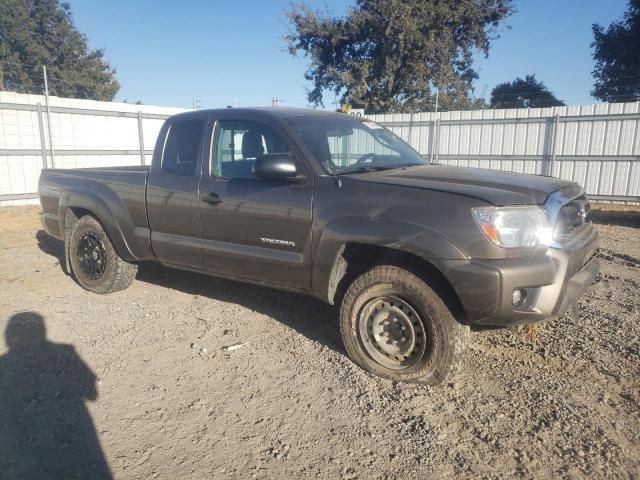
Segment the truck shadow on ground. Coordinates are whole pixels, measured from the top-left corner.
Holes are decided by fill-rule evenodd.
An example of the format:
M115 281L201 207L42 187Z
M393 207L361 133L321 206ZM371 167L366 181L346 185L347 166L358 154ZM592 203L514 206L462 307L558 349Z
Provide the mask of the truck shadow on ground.
M36 239L40 250L56 258L62 270L67 276L71 273L67 271L64 250L64 243L56 238L49 236L44 230L39 230L36 234Z
M156 263L145 262L140 264L136 280L142 282L180 291L184 293L206 297L223 302L236 304L270 317L303 335L341 354L345 354L340 336L337 309L312 297L236 281L212 277L207 275L168 268ZM63 242L49 236L42 230L36 233L37 245L42 251L57 258L62 270L66 272Z
M4 334L9 351L0 357L0 470L0 477L4 479L67 478L106 479L113 478L103 453L92 420L84 402L97 399L96 377L71 345L50 342L46 337L45 319L36 312L28 311L11 315Z
M236 304L257 312L276 320L310 339L319 343L339 353L344 354L344 350L341 342L336 309L312 297L303 295L231 280L217 278L206 275L168 268L156 263L141 263L135 280L180 291L187 294L202 296L223 302Z

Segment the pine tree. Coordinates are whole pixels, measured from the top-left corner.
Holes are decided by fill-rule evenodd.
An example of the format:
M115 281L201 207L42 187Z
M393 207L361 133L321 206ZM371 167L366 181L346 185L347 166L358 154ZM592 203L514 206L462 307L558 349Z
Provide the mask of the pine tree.
M79 32L74 26L69 4L55 0L0 0L0 89L21 93L41 94L43 90L42 65L47 67L50 94L65 97L111 101L119 89L119 84L115 77L115 71L103 58L104 50L92 50L88 48L86 36Z

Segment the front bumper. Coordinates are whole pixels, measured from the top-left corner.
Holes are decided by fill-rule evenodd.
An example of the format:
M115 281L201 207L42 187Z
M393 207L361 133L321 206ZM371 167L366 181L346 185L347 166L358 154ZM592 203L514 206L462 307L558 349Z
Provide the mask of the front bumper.
M600 268L599 260L595 256L599 247L597 229L589 223L579 235L561 248L551 248L525 256L495 260L444 261L440 267L443 274L448 278L455 290L465 311L468 322L475 326L506 326L521 325L561 316L569 309L595 280ZM530 304L522 308L514 307L512 303L512 295L515 288L527 288L535 295Z

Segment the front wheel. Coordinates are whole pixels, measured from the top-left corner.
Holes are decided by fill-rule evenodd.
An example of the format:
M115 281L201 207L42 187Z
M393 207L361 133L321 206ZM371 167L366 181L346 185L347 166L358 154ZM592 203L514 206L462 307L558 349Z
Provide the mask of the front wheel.
M341 334L347 353L353 361L364 369L382 377L398 381L409 381L434 385L451 380L461 368L470 335L469 327L463 325L456 320L438 294L424 281L408 271L396 266L378 266L357 277L347 291L341 304L340 317Z
M78 284L87 290L100 294L105 294L115 292L127 288L134 280L137 270L137 265L126 262L117 254L106 233L98 221L93 216L85 215L74 223L70 235L67 253L72 272Z

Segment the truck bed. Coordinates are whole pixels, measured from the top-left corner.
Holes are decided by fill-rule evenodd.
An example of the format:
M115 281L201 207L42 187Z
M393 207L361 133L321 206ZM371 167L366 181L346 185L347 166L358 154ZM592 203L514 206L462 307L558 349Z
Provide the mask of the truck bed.
M128 260L141 260L151 257L150 243L145 201L145 191L150 166L125 166L119 167L78 168L70 169L43 169L40 177L38 190L41 200L43 226L49 234L57 238L64 239L66 209L70 205L84 205L100 218L102 222L114 222L104 226L115 244L119 242ZM84 213L78 210L78 215ZM74 200L82 198L80 202Z
M64 174L69 173L80 173L80 174L96 172L102 173L106 172L113 173L148 173L150 169L150 165L135 165L133 166L124 166L116 167L112 166L102 167L76 168L65 169L57 168L48 168L42 169L42 173L51 173L55 174L60 173Z

